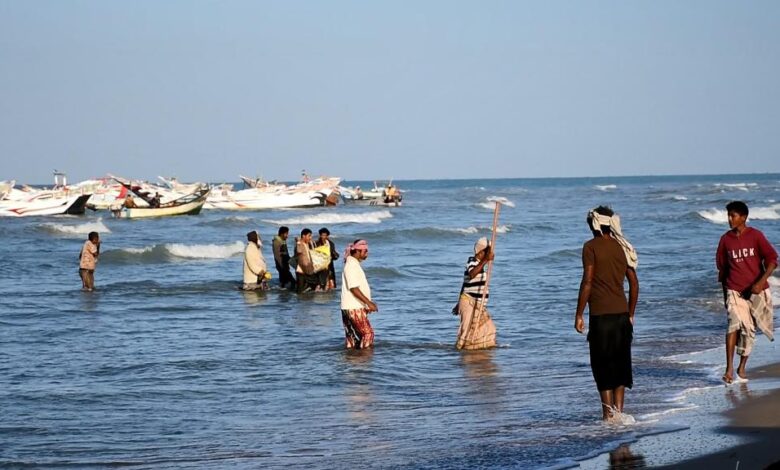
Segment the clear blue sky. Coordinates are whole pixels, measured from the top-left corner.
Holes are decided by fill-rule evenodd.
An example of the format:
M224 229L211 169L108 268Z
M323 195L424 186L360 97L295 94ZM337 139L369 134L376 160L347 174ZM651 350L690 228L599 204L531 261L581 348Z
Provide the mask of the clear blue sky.
M347 179L587 176L780 172L780 1L364 1L54 1L0 0L0 178L32 183L50 182L53 168L67 171L71 181L112 172L141 179L174 174L182 180L237 181L237 174L262 175L269 179L296 180L304 167L311 174L338 175Z

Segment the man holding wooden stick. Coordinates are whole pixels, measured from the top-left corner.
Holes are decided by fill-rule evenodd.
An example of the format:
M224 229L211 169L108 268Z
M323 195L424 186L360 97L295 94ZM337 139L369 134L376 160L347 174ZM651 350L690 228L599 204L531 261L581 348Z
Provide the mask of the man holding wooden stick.
M484 349L496 346L496 328L485 306L488 298L488 277L484 266L495 258L487 238L481 237L474 246L474 256L470 257L467 262L459 301L454 313L460 316L460 325L458 330L456 346L457 349Z

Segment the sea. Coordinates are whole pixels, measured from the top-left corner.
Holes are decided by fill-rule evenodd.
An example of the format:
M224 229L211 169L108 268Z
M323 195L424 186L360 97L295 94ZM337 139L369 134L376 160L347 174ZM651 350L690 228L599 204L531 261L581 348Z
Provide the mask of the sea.
M434 469L513 468L529 469L578 468L583 461L660 433L671 435L691 428L684 414L698 405L687 397L705 390L722 396L723 344L726 320L713 257L719 238L727 229L725 204L740 199L750 204L749 222L780 249L780 174L745 175L395 181L405 195L401 208L343 204L334 207L246 212L204 210L200 215L141 220L113 219L108 212L90 212L82 216L2 218L0 227L0 468L361 468ZM626 392L626 411L637 419L635 426L604 425L590 368L586 338L572 327L581 274L581 247L591 236L585 220L588 209L608 204L621 216L624 233L638 250L640 291L633 342L634 388ZM296 294L279 288L276 271L268 292L239 291L246 232L259 230L266 259L273 267L271 241L281 225L290 226L292 237L303 229L327 227L340 250L358 237L369 241L369 256L363 265L379 311L370 317L376 338L372 351L345 351L338 292ZM465 264L478 237L490 237L497 197L506 199L499 212L489 308L498 329L498 347L483 351L459 351L454 348L458 320L450 311L457 300ZM78 272L78 252L90 231L99 231L102 242L94 292L82 292ZM760 335L749 368L780 360L776 346ZM780 276L771 277L775 305L780 305ZM370 186L370 181L348 181L344 184ZM341 260L335 262L340 284Z

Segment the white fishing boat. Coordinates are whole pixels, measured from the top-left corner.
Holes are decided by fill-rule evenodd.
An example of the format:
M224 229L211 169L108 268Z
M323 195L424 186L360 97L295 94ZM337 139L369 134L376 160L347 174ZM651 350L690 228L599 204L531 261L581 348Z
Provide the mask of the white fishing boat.
M84 213L87 202L92 194L87 193L83 194L79 193L69 194L65 192L53 191L39 191L26 198L18 199L8 199L0 200L0 216L16 217L29 216L42 216L66 214L78 215Z
M271 184L258 187L252 187L238 191L223 190L213 191L204 207L208 209L239 210L260 210L290 208L298 208L322 206L332 202L337 198L332 195L337 189L341 178L320 178L291 186L276 184Z
M199 214L205 203L211 189L207 187L201 187L194 192L166 203L157 204L153 202L146 207L127 207L124 205L112 207L112 214L117 218L126 218L130 219L139 218L160 217L182 215L195 215Z

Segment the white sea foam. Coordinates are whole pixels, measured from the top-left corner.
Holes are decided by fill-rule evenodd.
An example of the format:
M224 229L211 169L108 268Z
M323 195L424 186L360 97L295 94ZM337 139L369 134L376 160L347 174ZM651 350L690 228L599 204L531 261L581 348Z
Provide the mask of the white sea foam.
M780 220L780 204L776 204L768 207L754 207L749 210L749 219L758 220ZM697 212L700 216L714 223L723 224L727 224L728 220L727 211L724 209L706 209Z
M727 212L725 210L717 209L708 209L704 210L696 211L701 217L710 221L711 222L719 224L728 224Z
M750 189L758 186L757 183L716 183L715 186L719 188L734 189L744 191L749 191Z
M488 202L495 203L497 202L505 206L514 208L515 207L515 203L504 197L498 196L491 196L487 198Z
M134 248L126 248L119 250L122 251L132 254L142 254L151 252L154 248L154 246L148 246L150 247Z
M605 191L617 189L617 185L613 184L610 184L606 185L595 185L595 188L602 191Z
M222 259L231 257L243 253L244 249L244 243L237 241L233 243L225 245L210 244L202 245L191 245L174 243L164 245L171 255L182 258L211 259Z
M770 289L772 294L772 298L773 304L776 308L780 306L780 277L772 276L767 280L770 285Z
M392 218L393 216L389 210L376 211L363 213L324 213L308 215L302 217L278 220L270 219L264 219L263 222L278 225L321 225L351 223L360 223L377 224L381 223L383 219Z
M487 198L485 202L478 203L477 206L486 209L490 210L494 210L497 202L504 206L513 208L516 207L515 203L506 198L496 196L492 196Z
M471 226L467 228L463 228L453 229L457 232L465 234L475 234L484 231L490 231L492 227L484 227L482 226L480 227ZM496 233L506 233L510 231L509 227L505 225L501 225L496 227Z
M686 201L689 199L685 196L679 195L674 195L672 198L677 201Z
M111 233L111 230L103 224L102 219L98 219L97 221L74 225L69 225L54 223L48 223L42 224L43 228L54 233L66 235L85 235L94 231L100 234Z

